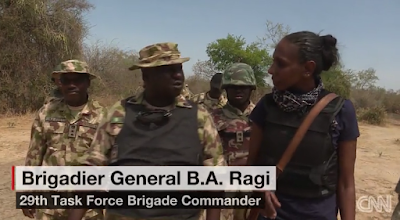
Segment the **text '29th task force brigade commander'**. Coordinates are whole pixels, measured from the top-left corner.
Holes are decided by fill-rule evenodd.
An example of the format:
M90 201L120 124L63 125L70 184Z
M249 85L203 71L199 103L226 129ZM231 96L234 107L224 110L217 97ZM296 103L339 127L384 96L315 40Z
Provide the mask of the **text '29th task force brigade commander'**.
M92 146L82 164L94 166L114 165L121 166L166 166L170 165L193 166L203 165L208 166L226 166L227 164L224 158L222 146L217 130L210 115L205 108L189 101L180 95L183 88L185 79L182 67L182 63L190 59L181 57L176 43L158 43L144 48L139 52L140 58L129 70L141 69L145 88L141 94L118 102L109 109L106 118L100 125L93 142ZM105 220L140 220L155 219L166 220L201 219L203 210L197 209L107 209ZM220 209L207 209L206 214L206 220L220 220ZM85 210L76 209L71 211L68 220L80 220Z
M73 161L75 161L86 152L91 144L98 125L105 113L105 108L96 101L89 99L88 90L91 80L97 77L89 72L87 64L84 62L76 60L68 60L60 64L52 74L59 74L60 83L59 87L62 94L62 98L55 99L43 106L38 112L34 120L32 127L30 144L25 163L26 166L69 166L74 165ZM68 210L58 209L41 209L39 210L25 209L23 211L24 215L30 218L34 218L42 220L63 220L67 219ZM84 219L99 220L104 218L102 210L89 210L86 214Z

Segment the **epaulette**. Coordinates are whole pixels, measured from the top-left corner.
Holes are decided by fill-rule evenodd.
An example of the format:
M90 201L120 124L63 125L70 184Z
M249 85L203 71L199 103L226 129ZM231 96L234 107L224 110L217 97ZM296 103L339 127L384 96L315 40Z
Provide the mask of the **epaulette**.
M199 104L200 104L204 102L205 97L205 93L200 93L195 95L196 98L192 100L196 103Z

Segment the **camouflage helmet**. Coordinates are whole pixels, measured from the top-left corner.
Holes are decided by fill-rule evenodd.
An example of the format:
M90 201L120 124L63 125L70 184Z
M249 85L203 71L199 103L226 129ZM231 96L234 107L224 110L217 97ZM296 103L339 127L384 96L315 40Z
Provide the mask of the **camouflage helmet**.
M52 79L59 77L60 74L67 73L74 73L89 74L91 80L97 77L93 74L89 72L88 64L85 62L77 60L68 60L63 62L62 62L56 67L52 73Z
M222 89L226 88L228 85L247 86L252 86L255 90L256 84L256 82L254 72L252 68L247 64L243 63L236 63L232 64L224 71L222 79Z

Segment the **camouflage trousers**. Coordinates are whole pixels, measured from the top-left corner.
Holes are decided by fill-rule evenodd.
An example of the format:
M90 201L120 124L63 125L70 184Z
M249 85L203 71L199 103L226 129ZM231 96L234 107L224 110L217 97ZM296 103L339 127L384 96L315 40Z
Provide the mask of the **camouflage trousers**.
M391 220L400 220L400 201L399 201L393 212Z
M38 209L40 210L36 210L36 214L35 219L38 220L67 220L68 218L68 210L56 209L58 210ZM104 217L103 210L88 210L88 211L85 216L82 220L104 220Z

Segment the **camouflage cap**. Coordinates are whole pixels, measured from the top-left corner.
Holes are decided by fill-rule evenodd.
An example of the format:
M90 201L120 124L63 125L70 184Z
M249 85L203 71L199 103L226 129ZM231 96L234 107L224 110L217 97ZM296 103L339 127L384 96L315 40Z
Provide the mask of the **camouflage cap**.
M66 60L68 61L61 62L55 69L52 73L52 78L56 78L57 77L61 74L66 73L76 73L89 74L91 79L93 79L97 77L89 71L88 64L85 62L77 60Z
M134 63L128 70L135 70L141 68L154 67L168 65L176 64L180 64L186 62L191 59L187 57L183 58L180 57L180 52L178 49L178 44L170 42L164 43L159 43L147 46L139 51L139 60Z
M254 72L252 68L248 64L242 63L236 63L232 64L224 71L222 79L222 88L224 88L229 85L247 86L251 86L255 88L256 84L256 82Z

